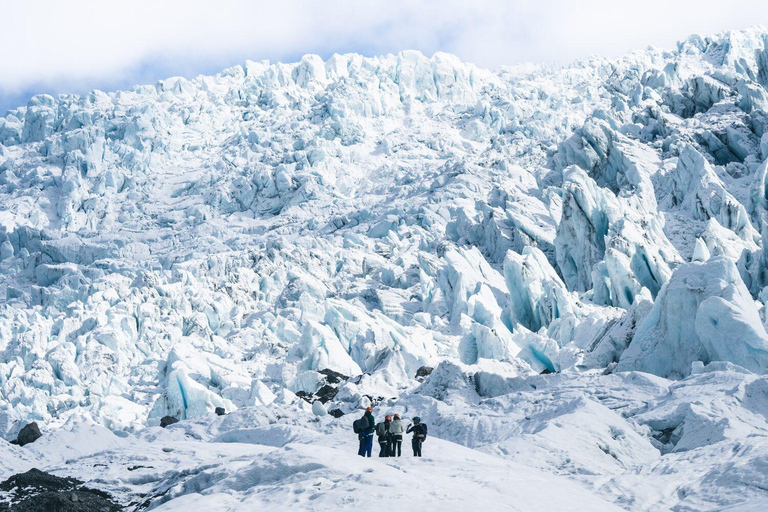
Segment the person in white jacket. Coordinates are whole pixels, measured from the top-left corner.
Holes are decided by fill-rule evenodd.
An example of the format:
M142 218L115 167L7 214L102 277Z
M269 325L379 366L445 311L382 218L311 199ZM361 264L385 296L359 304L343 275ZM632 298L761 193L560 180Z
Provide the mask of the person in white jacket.
M395 414L392 422L390 425L389 430L391 435L390 452L391 457L395 456L400 457L401 455L401 449L404 431L404 428L399 414Z

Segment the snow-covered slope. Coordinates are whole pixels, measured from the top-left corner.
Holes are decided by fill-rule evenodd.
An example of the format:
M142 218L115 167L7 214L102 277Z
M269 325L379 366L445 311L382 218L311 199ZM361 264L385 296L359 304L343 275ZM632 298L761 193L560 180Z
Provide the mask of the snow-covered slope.
M430 452L420 459L411 457L376 460L377 465L356 455L356 442L334 421L319 422L314 426L324 432L288 423L268 426L254 426L254 416L238 413L224 421L193 420L163 430L158 427L148 429L139 437L120 438L102 427L84 424L68 425L34 446L27 467L64 454L55 446L63 444L80 449L80 457L67 468L99 484L101 488L126 497L132 505L160 511L218 510L379 510L384 506L408 507L418 503L420 509L458 511L479 505L495 510L524 511L539 507L565 511L597 510L618 511L622 509L594 495L575 482L438 439L424 443Z
M703 509L767 497L764 483L747 474L763 470L766 410L768 244L768 32L757 28L710 37L691 36L672 51L647 49L616 60L592 59L561 69L528 66L488 72L441 53L429 58L415 52L371 58L358 56L306 57L294 65L248 62L211 77L175 78L123 92L54 97L42 95L0 119L0 433L10 439L25 422L36 420L49 432L85 420L147 443L164 415L205 427L217 406L268 424L283 416L308 420L332 408L348 414L373 402L379 414L392 409L418 413L431 422L435 436L485 453L447 447L427 471L449 471L462 458L516 474L515 462L574 478L607 500L629 509ZM197 487L245 503L256 490L236 488L238 464ZM332 437L349 451L349 416L308 426L329 451ZM298 447L296 454L262 454L277 464L312 466L321 455ZM356 463L330 451L322 475L345 471L363 478ZM0 468L8 476L33 460L24 449L11 449ZM468 479L465 487L445 488L445 500L479 486L501 483ZM119 495L133 500L146 491L108 486ZM744 468L741 476L714 474L735 465ZM437 368L426 380L415 376L423 366ZM392 482L409 480L390 464ZM193 473L162 476L179 484ZM680 481L661 483L672 467ZM325 405L308 406L316 392Z

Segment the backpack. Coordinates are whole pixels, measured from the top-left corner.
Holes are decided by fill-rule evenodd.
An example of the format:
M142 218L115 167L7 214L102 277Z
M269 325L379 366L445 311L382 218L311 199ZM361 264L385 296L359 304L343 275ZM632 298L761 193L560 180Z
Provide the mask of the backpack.
M362 433L365 428L367 424L367 420L363 418L359 418L353 422L353 427L354 433L358 434Z
M375 428L376 433L379 438L383 438L387 436L389 432L385 423L386 422L380 422Z

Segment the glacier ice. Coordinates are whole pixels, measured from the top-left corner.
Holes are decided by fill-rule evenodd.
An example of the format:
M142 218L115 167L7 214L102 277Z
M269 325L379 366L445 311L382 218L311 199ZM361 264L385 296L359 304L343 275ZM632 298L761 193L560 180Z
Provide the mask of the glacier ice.
M731 230L745 240L754 239L757 234L752 227L745 207L729 194L716 174L709 164L700 153L690 146L685 146L680 152L678 166L671 175L670 192L669 200L672 206L688 211L691 217L698 220L716 219L721 225Z
M768 368L768 338L757 309L733 262L723 257L717 257L704 263L694 262L679 267L659 295L653 308L638 327L631 345L623 352L617 370L640 370L667 377L685 377L691 373L691 364L697 362L728 361L761 374Z
M583 292L592 291L595 303L629 308L643 288L648 289L654 297L671 273L671 266L679 263L680 257L664 233L663 226L657 216L645 210L641 199L636 210L626 205L635 202L637 195L616 197L609 189L602 188L579 167L571 166L563 172L563 212L555 241L557 261L567 285L572 289Z
M528 245L520 254L509 251L505 260L503 269L506 286L510 296L510 322L518 323L535 332L559 318L574 314L578 307L577 299L573 297L541 251Z
M767 44L766 30L757 28L706 37L692 36L671 50L647 49L614 59L591 58L560 69L530 65L487 71L444 54L306 56L296 63L247 62L212 76L173 78L125 91L37 97L0 118L0 432L9 439L28 421L39 421L54 435L114 440L98 429L72 430L75 422L103 425L131 442L104 446L111 455L97 455L81 446L71 454L78 472L93 476L93 461L140 452L153 460L172 457L177 469L136 470L149 485L128 485L126 500L144 496L168 477L176 499L221 490L230 502L240 474L257 475L275 468L302 474L304 462L329 477L299 438L320 444L344 437L346 418L370 404L379 412L421 413L435 428L435 436L479 451L478 465L499 456L583 480L604 498L631 509L671 508L712 509L763 496L765 399L768 175ZM42 446L38 454L4 447L0 471L20 471L50 456ZM307 402L327 385L338 392L328 403ZM267 459L251 467L232 460L243 452ZM184 419L164 431L154 426L167 414ZM154 453L153 439L178 452ZM127 481L117 468L108 485ZM672 468L682 484L669 484ZM435 367L427 379L418 370ZM230 414L215 418L217 406Z

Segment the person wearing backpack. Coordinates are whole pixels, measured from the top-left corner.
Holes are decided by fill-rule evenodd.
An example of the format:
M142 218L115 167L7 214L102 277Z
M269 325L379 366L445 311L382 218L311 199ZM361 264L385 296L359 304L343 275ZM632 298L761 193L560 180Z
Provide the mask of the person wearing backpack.
M399 414L395 414L389 429L391 437L390 450L390 457L400 457L404 430L405 430L400 417Z
M390 437L391 415L385 416L385 421L378 423L375 430L380 448L379 457L388 457L390 453Z
M363 431L368 420L364 415L363 417L356 419L353 423L353 432L357 435L359 444L358 451L358 455L363 456L363 442L364 438L363 435Z
M413 425L409 424L405 433L409 433L413 432L412 446L415 457L422 457L422 444L427 436L427 425L421 423L421 420L418 416L413 418Z
M371 457L374 429L376 424L373 416L371 407L367 407L366 411L362 418L356 421L357 427L353 424L356 432L359 431L359 438L360 442L358 454L363 457Z

